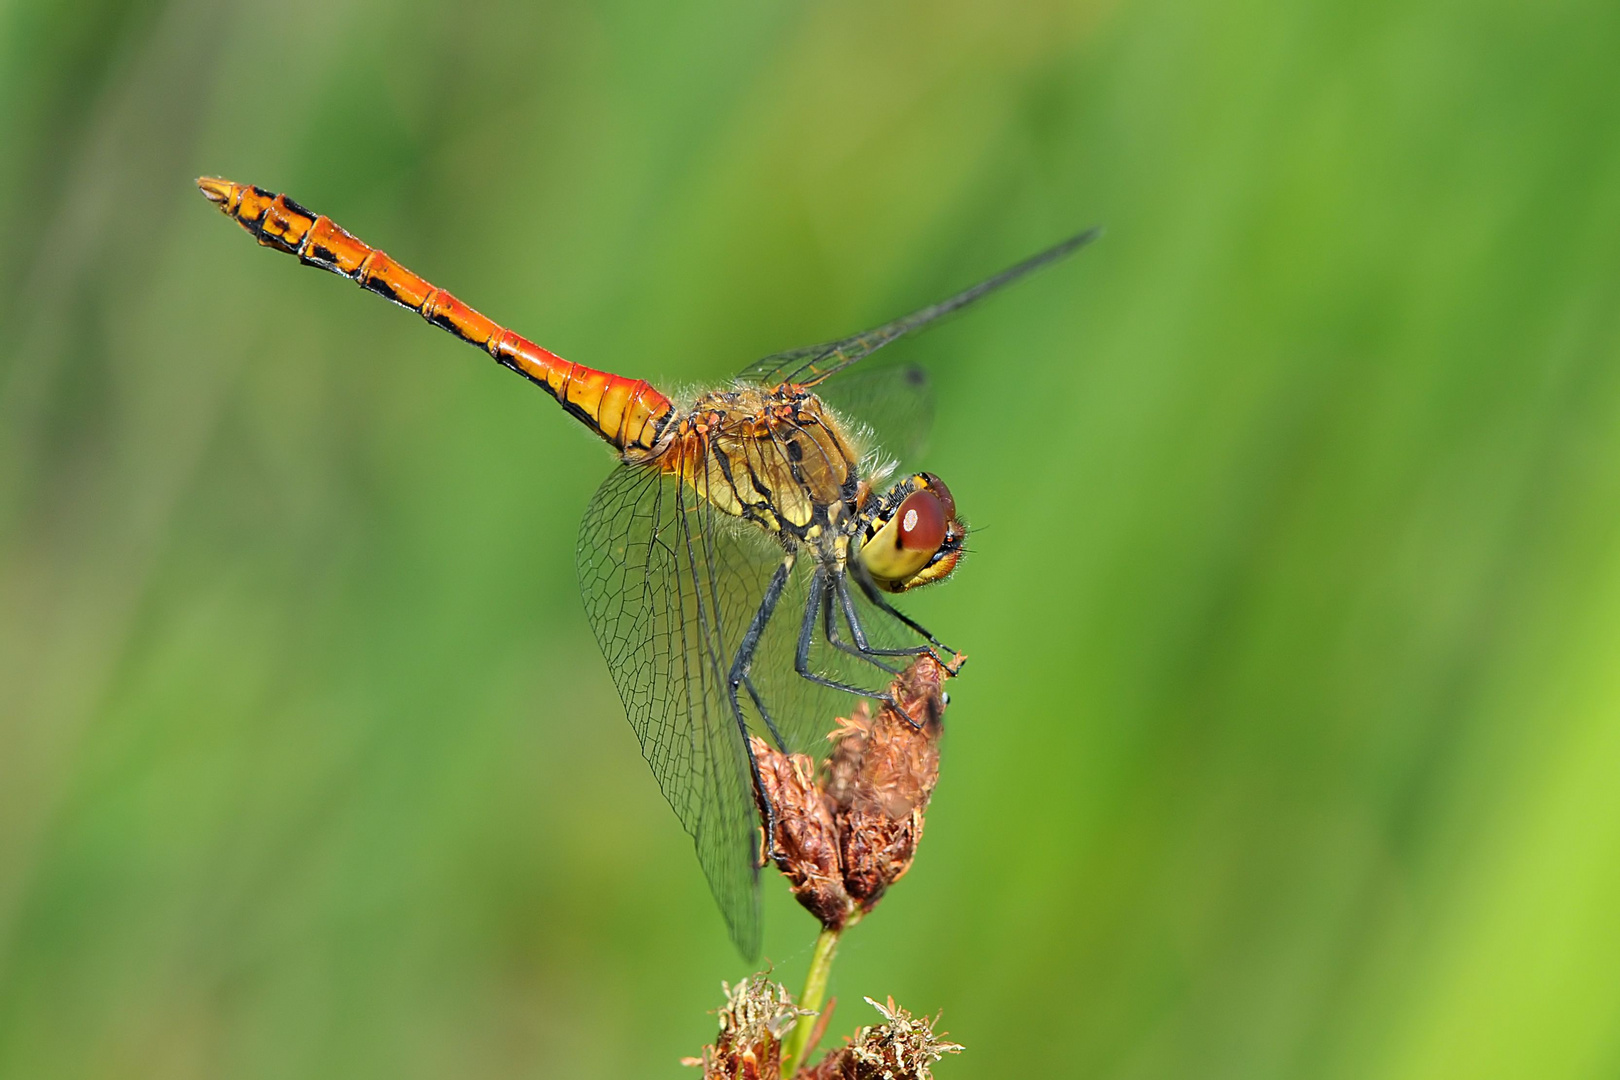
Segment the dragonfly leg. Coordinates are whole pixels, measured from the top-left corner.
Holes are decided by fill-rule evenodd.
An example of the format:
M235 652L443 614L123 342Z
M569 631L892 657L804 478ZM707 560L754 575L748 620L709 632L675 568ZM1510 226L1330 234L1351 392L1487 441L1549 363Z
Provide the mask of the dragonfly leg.
M857 561L852 566L858 584L863 594L875 606L925 638L934 648L929 650L930 654L952 677L959 672L962 662L954 650L940 642L933 634L920 624L889 604ZM954 659L946 660L939 650L951 653Z
M789 750L781 734L749 676L745 675L741 678L743 687L748 693L777 747L785 753Z
M853 634L856 638L858 646L877 655L894 656L908 656L933 655L933 647L928 644L904 649L880 649L870 648L865 638L865 632L845 583L841 579L836 586ZM897 701L891 700L890 704L900 713L914 730L922 730L924 724L916 719Z
M865 698L874 698L891 705L895 704L893 697L888 691L874 691L830 679L813 671L810 665L810 654L817 622L825 597L827 585L825 571L818 568L814 573L810 584L809 597L796 651L795 670L802 677L816 684Z
M748 757L753 781L763 812L766 842L775 834L776 810L766 791L749 737L748 727L739 699L739 690L746 682L750 696L758 706L759 700L747 676L760 637L783 592L795 560L794 553L788 553L770 581L760 605L752 619L730 667L727 683L729 702ZM762 706L760 711L779 747L783 742Z
M823 596L822 611L825 637L831 645L839 650L869 663L890 675L898 675L900 670L876 658L882 655L911 655L918 651L926 651L926 645L919 650L874 650L866 646L863 629L853 618L842 584L829 579L826 588L829 593L836 590L843 601L843 609L855 640L853 645L843 641L838 630L838 617L839 607L834 604L830 595Z
M865 631L845 581L840 578L835 587L855 641L855 647L863 654L869 657L882 656L918 656L933 653L933 646L927 645L890 649L873 647L868 642ZM896 671L896 669L886 667L886 670Z
M753 786L761 811L761 824L763 831L753 859L756 869L768 864L771 840L775 835L777 820L776 808L766 789L743 716L733 693L732 700L733 712L741 733L745 752L747 756Z

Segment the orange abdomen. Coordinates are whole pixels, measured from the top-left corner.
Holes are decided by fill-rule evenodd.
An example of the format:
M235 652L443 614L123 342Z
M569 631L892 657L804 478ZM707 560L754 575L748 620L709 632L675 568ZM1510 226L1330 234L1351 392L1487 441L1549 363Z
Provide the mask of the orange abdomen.
M571 363L490 320L336 225L328 217L315 215L286 196L220 179L200 178L197 186L263 245L297 256L302 263L336 273L383 297L420 313L427 321L484 350L502 364L545 388L564 408L630 458L652 452L674 408L669 399L642 380L633 380Z

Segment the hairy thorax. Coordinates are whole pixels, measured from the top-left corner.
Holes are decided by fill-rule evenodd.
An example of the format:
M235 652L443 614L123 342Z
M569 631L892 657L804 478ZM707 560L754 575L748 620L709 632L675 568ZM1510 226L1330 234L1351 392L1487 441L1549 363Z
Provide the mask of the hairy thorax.
M846 527L859 488L858 457L831 413L813 393L787 385L771 391L747 386L704 394L675 422L672 441L659 460L665 472L679 476L718 510L801 540L815 541Z

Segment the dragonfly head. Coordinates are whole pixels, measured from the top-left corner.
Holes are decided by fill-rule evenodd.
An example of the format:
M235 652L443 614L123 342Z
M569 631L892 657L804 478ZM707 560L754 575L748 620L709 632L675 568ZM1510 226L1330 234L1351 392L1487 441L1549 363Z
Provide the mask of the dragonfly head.
M957 516L954 501L948 488L938 477L928 473L917 473L897 483L863 514L863 526L859 535L858 557L876 585L885 591L897 593L946 579L953 572L961 556L966 529Z

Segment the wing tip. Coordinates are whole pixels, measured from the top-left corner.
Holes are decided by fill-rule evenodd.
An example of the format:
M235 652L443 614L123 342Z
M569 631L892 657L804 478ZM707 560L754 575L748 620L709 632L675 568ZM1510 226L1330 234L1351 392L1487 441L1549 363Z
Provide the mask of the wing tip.
M1088 227L1072 237L1071 241L1076 248L1081 247L1103 237L1106 233L1107 229L1104 224L1098 223Z
M1068 255L1081 249L1101 238L1106 232L1106 227L1099 223L1090 226L1074 234L1035 257L1031 262L1038 263Z

